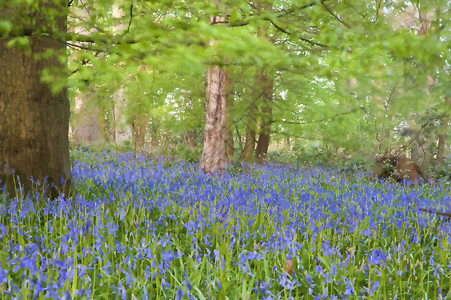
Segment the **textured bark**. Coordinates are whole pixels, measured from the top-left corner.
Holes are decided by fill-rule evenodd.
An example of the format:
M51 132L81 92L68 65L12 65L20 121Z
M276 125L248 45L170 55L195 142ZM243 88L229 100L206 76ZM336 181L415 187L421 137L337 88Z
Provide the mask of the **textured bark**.
M29 191L32 187L31 176L34 180L46 178L47 182L55 186L49 189L52 196L56 196L57 189L65 191L70 187L71 177L68 137L70 106L66 88L57 94L52 94L49 85L41 82L41 73L44 68L51 67L59 69L64 68L65 64L61 65L56 54L48 60L36 60L32 56L51 48L56 52L64 51L65 44L49 38L39 37L29 37L31 54L26 54L20 49L7 47L8 39L0 39L0 173L1 185L6 184L7 190L14 194L15 190L15 177L18 176L25 190ZM56 17L58 27L61 31L65 31L65 16ZM66 3L62 0L61 4L54 4L58 10L64 11Z
M446 143L447 133L448 129L449 115L449 109L451 106L451 97L447 96L445 100L445 112L440 122L440 125L438 139L437 152L436 163L438 164L442 162L445 155Z
M240 161L245 161L249 162L252 158L254 153L256 141L256 137L257 115L257 106L254 98L247 108L247 115L246 134L246 138L244 147L239 158Z
M267 71L263 71L260 80L263 91L262 116L259 133L259 137L257 145L255 152L256 159L259 163L263 162L266 158L268 150L270 139L271 129L271 125L273 121L272 114L273 88L273 77Z
M202 156L198 167L207 173L211 173L215 172L219 173L223 171L225 167L225 163L226 159L225 154L225 149L224 136L226 120L226 105L225 82L226 76L224 68L217 66L215 66L207 70L205 84L206 94L205 115L204 146Z

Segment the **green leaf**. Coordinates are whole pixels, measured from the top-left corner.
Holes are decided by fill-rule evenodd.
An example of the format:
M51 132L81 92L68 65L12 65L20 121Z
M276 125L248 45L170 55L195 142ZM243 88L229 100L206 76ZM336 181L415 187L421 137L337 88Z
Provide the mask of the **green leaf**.
M7 37L9 33L12 29L12 27L13 27L11 23L7 21L0 21L0 37L5 38L3 37Z

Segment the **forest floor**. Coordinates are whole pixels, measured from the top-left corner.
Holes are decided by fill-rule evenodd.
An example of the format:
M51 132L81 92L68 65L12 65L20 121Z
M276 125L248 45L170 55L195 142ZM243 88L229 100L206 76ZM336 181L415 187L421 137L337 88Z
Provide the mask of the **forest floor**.
M441 184L408 186L379 182L370 182L358 175L348 178L333 170L320 168L298 169L268 165L231 169L221 176L211 177L198 173L195 164L167 161L136 156L131 153L117 154L76 150L71 153L73 162L72 171L78 193L70 199L62 196L54 201L45 201L39 191L26 197L8 198L4 192L0 205L0 287L0 295L11 297L98 299L226 299L334 299L361 296L378 299L438 299L450 296L451 226L448 219L420 209L431 209L444 212L451 210L450 191Z

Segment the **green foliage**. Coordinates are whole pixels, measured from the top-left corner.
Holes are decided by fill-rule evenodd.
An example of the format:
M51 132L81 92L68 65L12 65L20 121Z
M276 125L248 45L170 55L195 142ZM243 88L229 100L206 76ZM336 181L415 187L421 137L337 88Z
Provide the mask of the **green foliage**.
M124 89L128 107L124 109L127 124L131 124L135 116L145 114L150 119L148 135L161 137L166 134L176 135L175 141L187 130L200 130L203 126L204 78L207 67L218 65L226 67L230 81L230 98L234 103L228 118L233 119L235 141L244 136L247 121L246 110L254 100L261 107L261 88L256 79L263 69L274 72L272 132L312 141L321 141L325 147L342 149L356 157L392 151L406 145L406 139L399 138L399 130L409 127L417 129L423 127L422 119L434 108L439 116L430 126L429 140L436 140L440 123L447 108L442 105L444 97L449 96L450 32L450 4L445 1L423 1L405 2L348 0L345 6L341 1L314 2L295 0L249 2L240 0L221 1L217 7L213 1L120 1L115 12L112 1L72 1L69 8L62 9L60 0L48 5L28 1L14 1L13 12L0 21L0 36L9 38L8 44L30 53L28 39L47 37L68 44L67 53L60 54L61 61L68 59L68 70L60 73L48 69L43 74L43 80L51 84L54 92L60 91L67 84L72 98L79 92L94 91L95 101L105 109L105 120L110 123L115 91ZM67 34L57 29L58 20L67 14ZM430 27L424 35L416 32L427 20ZM33 53L37 59L49 59L53 53ZM259 122L263 115L259 108L255 119Z
M12 24L8 21L0 21L0 37L4 37L8 36L9 33L12 29Z

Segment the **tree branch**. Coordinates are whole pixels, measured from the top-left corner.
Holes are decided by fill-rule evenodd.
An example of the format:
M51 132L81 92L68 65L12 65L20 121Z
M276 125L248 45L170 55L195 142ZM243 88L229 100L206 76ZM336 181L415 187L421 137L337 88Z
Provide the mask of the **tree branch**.
M362 106L358 107L349 111L340 113L328 118L324 118L319 120L314 120L307 122L299 122L289 121L277 120L273 120L273 122L278 122L295 125L303 125L321 122L329 121L338 117L345 115L354 113L354 112L359 110L366 111L366 109Z
M130 18L129 23L127 29L124 33L124 35L129 32L130 27L133 19L133 2L132 0L130 7Z
M264 18L264 20L266 20L270 22L276 29L288 35L293 35L293 33L289 32L286 30L277 25L275 22L268 18ZM299 39L312 45L317 46L323 47L325 48L329 48L327 45L317 42L312 41L308 39L298 36Z
M92 47L89 47L85 45L82 45L74 44L70 42L65 42L66 45L70 47L79 49L89 51L101 53L107 53L107 51L100 49ZM59 40L58 40L60 42L64 42Z
M347 24L329 8L324 2L323 0L321 3L326 10L327 11L336 19L343 25L347 28L350 29L350 26Z
M278 17L282 17L295 12L298 11L314 6L318 4L319 3L323 3L327 1L328 0L323 0L317 1L319 0L315 0L311 2L302 6L293 8L291 9L286 10L282 10L280 11L280 15L278 15Z
M447 219L451 219L451 213L440 212L435 210L422 208L419 208L420 211L436 214L437 215L446 217Z

